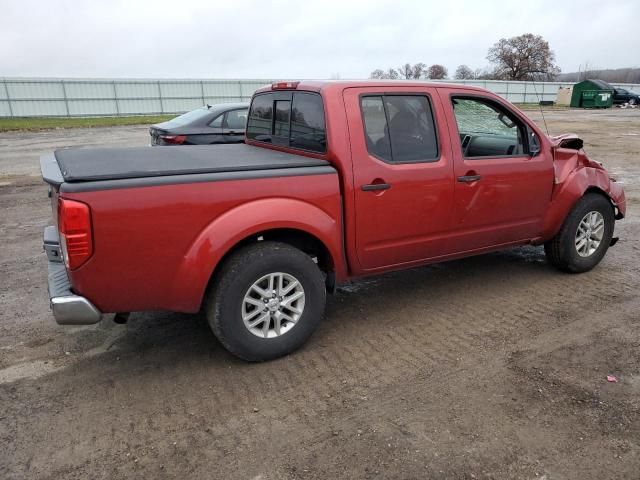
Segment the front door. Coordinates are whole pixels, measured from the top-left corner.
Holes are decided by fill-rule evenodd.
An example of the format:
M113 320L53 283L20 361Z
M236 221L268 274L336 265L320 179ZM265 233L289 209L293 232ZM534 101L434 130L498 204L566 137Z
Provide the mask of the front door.
M426 86L408 87L382 87L350 88L345 90L344 97L351 141L356 219L356 249L361 268L365 271L420 262L443 254L446 250L446 233L450 227L454 189L451 147L438 132L447 132L443 109L435 89Z
M455 179L455 206L453 214L454 224L450 246L457 253L532 239L541 233L543 215L548 210L554 181L553 162L551 152L543 151L532 154L533 131L522 118L497 99L463 90L445 89L440 91L443 104L448 104L446 108L453 148Z

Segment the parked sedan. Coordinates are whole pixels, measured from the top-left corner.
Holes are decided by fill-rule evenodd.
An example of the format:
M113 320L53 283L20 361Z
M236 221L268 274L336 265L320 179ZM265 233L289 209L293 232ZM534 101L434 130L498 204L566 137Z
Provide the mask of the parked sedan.
M186 113L166 122L150 126L151 145L195 145L229 143L240 143L244 142L245 129L247 117L248 103L225 103L227 104L207 105Z
M621 104L628 103L633 104L640 105L640 95L634 92L621 88L615 88L614 93L613 104Z

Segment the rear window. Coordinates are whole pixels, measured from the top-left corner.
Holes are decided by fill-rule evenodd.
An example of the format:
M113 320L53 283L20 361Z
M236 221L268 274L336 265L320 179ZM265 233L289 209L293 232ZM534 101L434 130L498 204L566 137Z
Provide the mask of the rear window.
M207 107L204 107L188 112L170 120L167 122L170 127L179 127L184 126L193 122L204 118L208 116L210 112Z
M285 92L280 91L255 96L251 105L247 126L247 137L254 140L316 152L322 153L326 151L326 133L324 109L322 99L319 94L307 92Z

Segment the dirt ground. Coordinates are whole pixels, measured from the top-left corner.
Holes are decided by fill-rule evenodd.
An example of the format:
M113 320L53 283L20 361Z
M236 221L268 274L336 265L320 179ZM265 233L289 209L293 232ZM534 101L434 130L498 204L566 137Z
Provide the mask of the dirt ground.
M556 111L545 114L550 133L574 132L583 135L588 153L605 164L625 186L629 205L628 218L616 225L620 241L593 272L571 276L554 271L545 261L542 248L524 248L388 275L343 287L328 302L326 321L307 345L292 356L264 364L245 364L226 353L213 337L202 317L167 313L136 313L126 326L107 320L93 327L58 327L49 313L46 283L46 261L41 249L41 234L51 215L45 188L38 178L38 156L62 145L144 145L148 141L145 127L74 130L0 134L0 479L116 479L120 478L267 479L399 478L404 479L638 479L640 475L640 224L637 216L640 197L640 111ZM607 383L607 374L618 376L618 383ZM539 112L529 112L539 122Z

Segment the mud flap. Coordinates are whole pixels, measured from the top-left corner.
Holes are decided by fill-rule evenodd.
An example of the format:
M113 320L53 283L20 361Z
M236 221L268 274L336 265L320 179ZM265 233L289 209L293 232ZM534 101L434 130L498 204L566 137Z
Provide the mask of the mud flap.
M610 244L610 246L613 246L618 242L619 238L620 237L612 237Z

